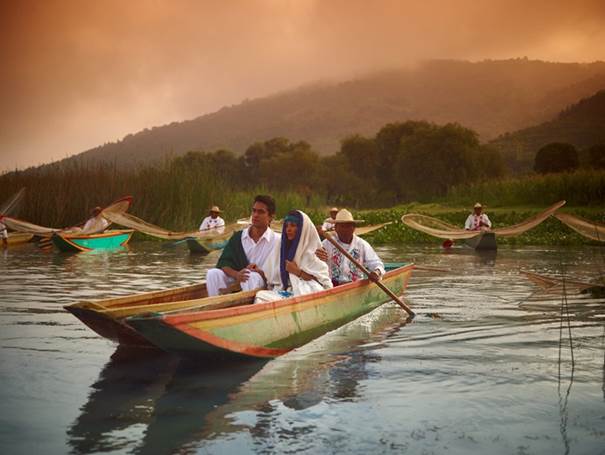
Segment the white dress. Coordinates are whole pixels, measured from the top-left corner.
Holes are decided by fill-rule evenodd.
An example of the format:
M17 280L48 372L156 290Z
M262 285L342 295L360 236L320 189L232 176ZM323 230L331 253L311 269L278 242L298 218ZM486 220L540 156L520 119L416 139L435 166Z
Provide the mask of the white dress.
M281 248L281 237L278 241L272 253L267 260L263 268L267 282L267 290L257 292L255 303L261 303L316 292L333 287L329 274L328 265L315 256L315 251L321 247L321 241L316 229L308 216L304 212L299 211L303 219L301 236L294 257L294 261L301 270L313 276L313 280L305 280L289 272L289 285L285 290L282 282L280 270Z

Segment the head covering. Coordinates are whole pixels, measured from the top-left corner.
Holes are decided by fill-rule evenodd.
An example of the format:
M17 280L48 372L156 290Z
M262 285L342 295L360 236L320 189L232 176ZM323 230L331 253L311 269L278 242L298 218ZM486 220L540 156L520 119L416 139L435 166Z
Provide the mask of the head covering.
M221 211L218 206L212 206L210 210L210 212L215 212L220 213Z
M476 202L474 206L474 208L482 208L482 205L478 202Z
M329 211L330 213L333 212L338 212L339 209L336 207L332 207Z
M283 286L291 285L293 294L299 295L309 292L310 287L309 283L319 283L323 289L331 288L332 284L329 273L328 265L315 256L315 251L322 246L318 232L310 218L303 211L298 211L296 216L300 221L296 238L287 245L284 229L280 240L280 244L276 245L270 255L262 266L267 278L267 284L269 288L278 288L287 289ZM300 269L313 276L315 280L308 282L294 275L290 275L286 285L282 273L285 269L285 259L296 262Z
M334 224L343 223L362 223L366 221L364 220L355 220L352 215L351 212L346 209L341 209L337 214L333 222Z
M303 220L301 212L297 211L292 214L288 214L284 222L282 229L280 257L280 273L283 289L287 289L289 285L289 274L286 270L285 265L286 260L291 261L293 260L297 250L302 232ZM286 231L286 227L288 223L295 223L298 227L295 238L291 241L287 238Z

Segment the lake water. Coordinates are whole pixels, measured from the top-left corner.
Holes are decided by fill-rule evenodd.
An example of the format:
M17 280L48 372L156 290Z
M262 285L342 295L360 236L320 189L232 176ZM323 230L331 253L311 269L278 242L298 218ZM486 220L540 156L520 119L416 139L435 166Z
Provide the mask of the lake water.
M155 242L134 242L129 251L73 254L45 253L29 245L0 252L0 454L129 453L142 454L195 453L292 453L605 454L605 300L588 294L545 294L519 274L520 269L589 279L605 272L605 247L565 249L501 248L496 255L481 255L459 247L446 254L437 247L377 247L385 262L411 260L448 271L414 271L405 299L419 314L413 323L405 324L403 311L391 303L274 361L221 365L186 362L172 356L121 350L98 336L61 307L82 299L121 295L197 283L217 258L193 256L181 248L165 249Z

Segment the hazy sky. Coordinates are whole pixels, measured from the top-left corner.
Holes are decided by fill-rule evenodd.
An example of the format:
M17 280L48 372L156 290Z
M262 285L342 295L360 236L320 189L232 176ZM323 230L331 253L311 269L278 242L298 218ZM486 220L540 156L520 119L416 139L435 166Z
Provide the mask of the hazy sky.
M191 1L183 0L0 0L0 171L61 159L145 128L192 118L238 102L320 79L347 79L370 71L410 64L422 59L447 58L479 60L518 57L556 61L583 61L605 60L605 0L418 0L414 1L308 0Z

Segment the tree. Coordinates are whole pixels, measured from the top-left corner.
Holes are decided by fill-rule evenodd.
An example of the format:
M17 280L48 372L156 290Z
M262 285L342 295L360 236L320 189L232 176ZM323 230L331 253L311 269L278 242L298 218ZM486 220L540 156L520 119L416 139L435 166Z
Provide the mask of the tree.
M598 169L605 169L605 144L598 144L594 145L588 149L588 162L589 166Z
M550 143L541 148L535 156L534 171L542 174L549 173L553 173L569 171L576 169L579 165L579 159L577 151L573 145L566 143Z

